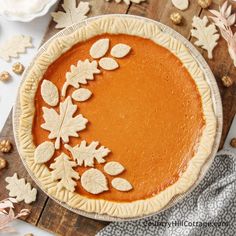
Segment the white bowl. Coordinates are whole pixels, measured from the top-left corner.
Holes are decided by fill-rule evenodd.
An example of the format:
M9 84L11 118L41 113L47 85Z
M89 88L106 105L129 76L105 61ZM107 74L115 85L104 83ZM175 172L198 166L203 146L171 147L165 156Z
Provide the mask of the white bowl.
M7 20L12 21L25 22L29 22L35 19L36 18L40 17L47 14L49 10L58 0L52 0L46 4L42 10L33 14L31 14L23 16L18 16L11 14L9 14L0 10L0 15L4 17Z

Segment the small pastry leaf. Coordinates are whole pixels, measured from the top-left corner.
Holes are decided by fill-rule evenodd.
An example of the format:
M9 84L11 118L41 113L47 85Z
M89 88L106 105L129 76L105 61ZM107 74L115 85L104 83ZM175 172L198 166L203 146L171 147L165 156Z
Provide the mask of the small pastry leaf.
M44 163L50 160L54 154L55 150L54 144L53 143L49 141L46 141L42 143L38 146L37 147L34 153L35 162L38 163Z
M111 183L113 187L114 188L120 191L129 191L133 188L132 186L126 179L122 178L114 178L111 182Z
M124 57L130 52L131 48L131 47L125 44L119 43L120 44L116 44L111 50L111 55L114 57L118 58L122 58Z
M92 58L97 59L103 57L107 52L109 48L109 39L100 39L98 40L94 43L90 49L90 54Z
M98 194L100 193L108 190L108 187L107 180L104 174L99 170L93 168L84 172L81 177L81 184L84 189L88 192L94 194Z
M51 81L47 80L43 80L41 87L41 94L43 98L43 99L48 105L52 106L56 106L58 103L59 99L58 90L56 86Z
M125 169L123 165L122 165L118 162L114 161L110 161L112 162L107 162L109 163L105 164L104 169L104 171L108 174L112 176L115 176L121 174L124 170Z
M114 70L118 68L119 66L117 62L113 58L105 57L99 60L99 66L105 70Z
M72 98L76 101L81 102L85 101L91 97L92 93L89 89L81 88L79 89L78 89L72 93Z

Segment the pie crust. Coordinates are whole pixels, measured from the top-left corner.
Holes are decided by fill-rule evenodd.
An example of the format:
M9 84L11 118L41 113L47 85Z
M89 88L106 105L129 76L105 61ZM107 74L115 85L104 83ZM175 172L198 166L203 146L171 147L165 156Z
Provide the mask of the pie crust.
M216 132L216 118L214 113L210 89L199 66L186 47L179 41L168 34L162 32L157 25L141 20L111 16L106 16L95 20L80 28L69 35L54 39L47 49L38 57L29 72L20 90L20 105L21 111L19 129L19 150L21 155L45 192L56 199L67 204L73 208L79 209L83 211L109 215L114 217L127 218L141 216L157 212L167 205L172 198L177 195L185 192L197 181L201 168L211 153ZM35 163L34 153L36 148L33 141L32 130L35 109L34 104L35 95L38 85L49 65L77 43L104 33L133 35L149 39L166 48L179 58L190 74L195 82L201 97L205 126L200 137L198 149L195 154L189 162L187 168L175 183L171 185L156 195L147 199L130 202L113 202L105 200L88 198L75 192L71 192L64 188L60 189L57 185L57 181L53 180L52 174L44 163Z

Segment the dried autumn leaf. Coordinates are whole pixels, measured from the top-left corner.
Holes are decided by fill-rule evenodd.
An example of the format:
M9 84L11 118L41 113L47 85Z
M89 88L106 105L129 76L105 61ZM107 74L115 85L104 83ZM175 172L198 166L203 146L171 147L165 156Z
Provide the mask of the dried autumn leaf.
M99 61L99 65L102 69L107 70L114 70L118 68L119 66L117 62L112 58L106 57L102 58Z
M41 87L41 94L43 98L43 99L48 105L52 106L56 106L58 104L59 98L58 90L55 84L48 80L43 80Z
M77 106L72 103L71 98L72 97L68 96L65 101L60 103L60 111L59 115L53 108L48 109L50 108L43 107L43 117L45 121L45 123L41 125L42 128L46 130L50 131L50 133L48 137L50 139L54 139L56 138L55 146L56 150L60 148L60 140L62 139L65 143L69 142L69 138L70 136L74 137L78 137L79 136L77 132L82 130L86 128L86 123L87 125L88 120L86 119L80 114L75 117L73 117L73 116L77 109Z
M50 165L50 168L54 170L51 172L53 180L60 180L57 185L59 189L65 188L70 191L73 192L74 192L76 184L76 181L74 180L78 180L80 177L78 173L73 169L74 166L75 168L77 164L73 161L70 161L68 156L64 153L60 153L62 154L56 158L55 157L55 162Z
M86 14L90 11L89 3L87 2L83 2L81 1L78 6L77 8L76 5L76 0L64 0L64 2L62 5L62 6L65 11L65 12L60 11L51 13L52 16L54 21L58 23L57 24L55 27L56 28L64 28L71 25L75 23L77 23L87 18Z
M81 88L76 90L72 93L72 97L75 101L82 102L87 100L91 97L92 93L89 89Z
M97 40L91 47L90 50L90 54L92 58L97 59L103 57L107 52L109 48L109 39L101 39Z
M79 88L80 84L87 84L87 80L93 80L94 78L94 74L99 74L100 72L100 71L97 67L97 62L95 61L90 62L87 58L85 61L78 61L77 66L71 65L71 71L66 73L66 81L63 86L62 91L62 96L64 96L66 95L66 91L69 85L73 86L75 88Z
M81 184L84 189L88 192L94 194L98 194L100 193L108 190L107 180L104 174L99 170L93 168L84 172L81 177Z
M91 142L87 147L86 145L86 141L83 140L80 144L73 147L70 146L66 144L65 147L65 148L69 150L79 166L81 166L84 164L85 168L87 166L93 167L91 166L94 166L94 159L96 159L98 163L104 163L105 161L104 157L107 156L110 151L109 149L102 146L98 148L96 147L100 144L97 142Z
M111 162L106 163L104 167L104 171L108 174L112 176L115 176L120 174L125 170L124 166L120 164L121 163L115 161L111 161Z
M219 38L219 34L218 34L214 23L210 24L207 27L208 21L208 20L206 16L205 15L202 19L198 17L194 16L192 26L195 28L191 30L192 37L193 36L197 38L197 41L194 42L195 45L200 46L208 52L208 58L212 59L212 52L216 45L217 45L217 41Z
M116 44L113 48L112 46L111 53L111 55L114 57L118 58L122 58L124 57L130 52L131 48L131 47L125 44L119 43L120 44Z
M18 35L13 37L4 44L0 46L0 58L8 62L12 58L16 58L18 57L20 53L24 53L26 50L26 48L32 47L31 38L32 37L22 35Z
M122 178L114 178L111 182L111 183L113 187L114 188L120 191L129 191L133 188L131 184L126 179Z
M36 163L44 163L50 160L54 154L55 150L54 144L52 142L46 141L42 143L38 146L37 147L34 153L35 164Z
M15 172L14 175L12 177L8 177L4 180L9 184L5 187L11 192L9 192L9 196L14 197L16 197L17 202L18 201L23 201L23 199L25 203L28 204L35 201L36 199L37 191L35 188L31 188L31 184L29 183L25 183L25 179L24 178L18 179L17 175Z

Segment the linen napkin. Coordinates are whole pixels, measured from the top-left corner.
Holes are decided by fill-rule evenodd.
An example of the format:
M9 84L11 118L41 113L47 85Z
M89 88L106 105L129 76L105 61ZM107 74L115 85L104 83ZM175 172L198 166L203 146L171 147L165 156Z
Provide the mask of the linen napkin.
M97 236L158 236L187 236L203 235L206 236L236 235L236 155L232 152L228 150L223 150L218 153L205 177L195 189L179 203L165 211L156 215L141 220L124 222L111 223L99 232L98 232Z

